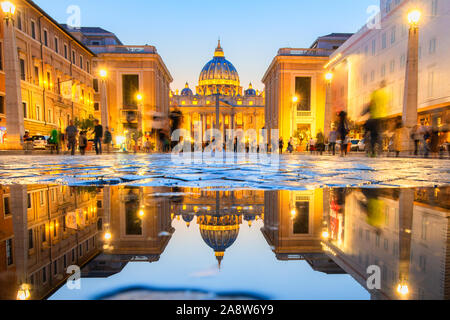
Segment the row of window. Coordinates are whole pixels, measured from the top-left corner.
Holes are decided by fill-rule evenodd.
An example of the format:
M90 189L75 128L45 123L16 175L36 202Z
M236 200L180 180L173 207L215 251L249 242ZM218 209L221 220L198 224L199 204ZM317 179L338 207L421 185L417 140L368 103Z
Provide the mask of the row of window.
M76 50L72 50L70 58L69 55L69 45L66 43L64 43L61 50L59 37L55 35L53 39L53 50L58 54L62 55L65 59L70 61L81 69L87 71L85 72L91 73L91 66L89 61L85 61L83 55L79 55L78 60ZM36 21L30 18L30 28L28 35L35 40L41 41L44 46L50 48L50 38L49 31L45 27L42 31L42 38L38 40L37 37L38 29ZM25 33L27 32L26 28L26 24L24 20L22 11L19 9L16 14L16 27Z

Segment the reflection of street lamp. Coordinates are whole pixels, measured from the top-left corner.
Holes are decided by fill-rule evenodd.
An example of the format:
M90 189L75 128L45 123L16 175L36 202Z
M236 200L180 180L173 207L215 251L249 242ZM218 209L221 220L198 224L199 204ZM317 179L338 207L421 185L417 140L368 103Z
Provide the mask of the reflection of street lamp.
M417 10L413 10L408 15L408 21L410 25L408 43L408 54L405 81L405 90L402 120L405 129L402 136L402 147L408 149L404 151L411 151L413 148L413 143L410 138L410 133L414 126L417 125L418 119L418 83L419 61L419 23L421 16L421 12Z
M112 239L112 235L109 231L104 234L104 239L108 241Z
M297 116L298 104L300 100L299 96L295 95L292 98L292 129L291 136L294 136L296 128L296 124L297 122L296 120Z
M101 81L101 120L103 127L109 127L109 115L108 110L107 91L107 87L106 83L108 74L107 70L103 69L99 70L99 74Z
M30 297L31 296L30 291L30 286L27 284L22 284L19 289L17 293L17 300L28 300Z

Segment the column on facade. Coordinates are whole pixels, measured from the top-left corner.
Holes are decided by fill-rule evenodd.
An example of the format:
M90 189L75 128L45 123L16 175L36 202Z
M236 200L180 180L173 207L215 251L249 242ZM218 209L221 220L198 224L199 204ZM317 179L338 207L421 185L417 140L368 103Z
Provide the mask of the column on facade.
M5 80L5 91L6 95L5 99L6 107L6 122L7 132L6 141L7 149L14 150L22 149L23 135L25 133L24 122L24 111L22 105L21 85L19 61L14 26L12 21L4 21L4 36L3 45L5 64L4 62Z

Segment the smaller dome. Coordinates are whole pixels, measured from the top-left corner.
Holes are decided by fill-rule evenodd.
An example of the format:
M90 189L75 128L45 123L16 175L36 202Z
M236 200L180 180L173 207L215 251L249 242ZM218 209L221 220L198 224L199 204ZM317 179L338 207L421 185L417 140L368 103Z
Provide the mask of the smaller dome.
M249 87L245 92L245 96L256 96L256 92L254 88L253 90L252 84L250 82Z
M193 96L193 92L192 91L189 87L188 83L186 82L185 88L181 91L181 96Z

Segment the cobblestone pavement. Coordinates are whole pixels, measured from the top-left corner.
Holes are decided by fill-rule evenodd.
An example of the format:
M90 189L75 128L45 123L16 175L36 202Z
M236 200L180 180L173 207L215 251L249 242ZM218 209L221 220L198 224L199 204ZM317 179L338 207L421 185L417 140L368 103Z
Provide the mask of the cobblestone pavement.
M327 187L430 187L450 185L450 168L448 160L428 159L399 159L391 158L373 159L357 157L343 158L326 156L282 155L278 164L274 166L258 162L256 159L239 161L234 159L233 163L209 163L185 164L172 161L171 155L156 154L152 155L122 155L113 155L76 157L64 156L57 157L47 156L0 156L0 183L4 185L13 184L67 184L73 186L124 185L135 186L154 186L235 189L267 189L300 190Z

